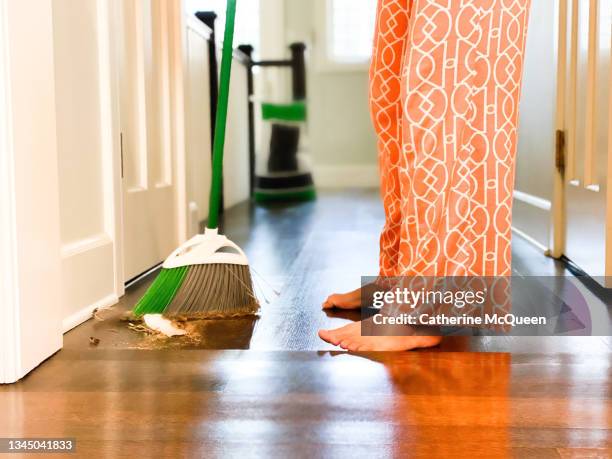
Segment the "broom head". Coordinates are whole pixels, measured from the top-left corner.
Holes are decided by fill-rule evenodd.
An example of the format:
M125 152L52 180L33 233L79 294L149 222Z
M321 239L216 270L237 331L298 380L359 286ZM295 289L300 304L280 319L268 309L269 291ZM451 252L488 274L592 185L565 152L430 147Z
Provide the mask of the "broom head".
M159 275L132 311L137 317L149 314L161 314L172 319L198 319L232 317L254 315L259 311L259 305L254 293L252 280L246 255L239 247L216 230L207 229L203 235L197 235L174 251L166 260Z

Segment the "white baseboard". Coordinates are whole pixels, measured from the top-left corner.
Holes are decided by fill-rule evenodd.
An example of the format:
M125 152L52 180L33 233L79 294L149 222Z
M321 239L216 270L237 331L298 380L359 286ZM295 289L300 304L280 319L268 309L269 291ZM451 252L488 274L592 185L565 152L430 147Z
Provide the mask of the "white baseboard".
M519 236L540 250L544 253L547 254L550 252L549 248L548 248L543 244L523 231L513 226L512 225L512 230L515 234Z
M87 306L65 318L62 322L62 332L65 333L91 318L92 314L95 309L102 309L116 304L119 300L116 294L112 294L97 301L93 304Z
M379 175L378 166L375 162L374 164L346 165L315 165L313 172L316 187L321 188L339 188L362 187L375 188L379 187L380 180Z
M546 211L550 211L552 207L551 201L547 200L531 194L517 190L514 190L514 198L517 200L535 207Z

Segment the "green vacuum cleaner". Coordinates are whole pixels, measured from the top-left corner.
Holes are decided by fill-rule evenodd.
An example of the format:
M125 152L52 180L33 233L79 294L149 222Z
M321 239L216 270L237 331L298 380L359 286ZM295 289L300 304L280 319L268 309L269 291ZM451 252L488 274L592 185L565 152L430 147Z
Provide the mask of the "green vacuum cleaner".
M305 45L301 43L290 44L291 58L286 60L251 61L251 67L290 67L292 74L292 101L284 104L265 102L258 103L262 122L261 137L256 148L253 183L253 195L256 202L284 201L302 201L316 199L316 194L311 165L306 142L307 110L306 97ZM244 50L250 56L253 48L248 47Z
M306 122L306 106L304 102L295 102L290 104L280 104L262 103L261 108L263 124L262 143L256 167L254 197L257 202L276 201L313 200L316 196L309 158L303 141Z

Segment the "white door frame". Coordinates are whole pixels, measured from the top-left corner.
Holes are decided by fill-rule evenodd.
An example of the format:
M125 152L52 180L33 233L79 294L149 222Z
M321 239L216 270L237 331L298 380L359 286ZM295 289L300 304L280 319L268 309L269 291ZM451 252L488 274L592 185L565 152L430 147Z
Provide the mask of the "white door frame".
M559 149L560 158L565 164L560 168L555 168L553 210L553 242L551 255L556 258L566 255L568 236L568 179L574 178L576 106L577 101L575 87L577 78L576 69L579 64L575 48L579 46L579 33L578 10L582 0L559 0L557 44L558 59L557 80L557 131L565 133L565 145ZM596 99L595 89L598 54L597 44L598 36L598 0L585 1L589 6L588 29L588 38L587 79L589 83L586 104L586 122L584 172L580 178L580 187L598 191L598 185L593 185L593 163L595 153L594 140L595 120L594 107ZM595 273L600 281L602 275L612 276L612 136L608 137L607 166L605 206L603 218L605 226L604 245L601 249L605 256L604 273ZM609 93L608 110L608 123L612 129L612 89ZM612 88L612 72L609 83ZM603 282L609 282L607 278Z
M557 42L557 63L556 126L557 132L564 132L566 121L566 97L565 99L567 80L566 76L567 68L568 38L567 29L567 0L559 0L557 8L558 21ZM553 163L553 178L552 221L551 256L558 259L564 254L565 246L565 176L563 168ZM555 152L555 163L563 159L556 156L564 154L564 145L556 144L557 151ZM562 141L558 137L555 142Z
M188 56L186 43L187 29L183 0L166 0L169 4L169 25L168 32L170 36L169 43L169 63L171 70L170 79L171 139L174 160L173 179L175 184L176 232L179 244L183 243L189 236L187 208L188 204L187 193L185 119L185 89L187 76L185 70Z
M59 191L57 163L52 13L52 0L0 0L0 251L2 255L0 259L0 383L15 382L62 347L61 319L61 280Z
M61 251L64 278L64 303L69 307L71 312L63 317L62 330L66 332L82 323L90 318L93 310L114 305L124 293L123 274L123 240L121 228L122 214L121 185L121 151L118 96L118 66L115 58L116 38L113 28L115 24L113 18L117 0L95 0L97 27L97 60L98 98L100 102L99 117L99 132L101 156L102 192L102 207L98 210L102 215L103 224L99 233L86 235L82 238L63 244ZM92 285L92 277L97 275L87 268L91 260L91 255L104 246L112 252L112 273L104 273L106 281L103 290L96 292L79 291L75 299L74 290L78 290L80 285L87 286Z
M14 166L15 156L12 139L12 122L9 65L8 26L6 0L0 0L0 49L0 207L0 251L3 255L0 259L0 344L2 351L0 355L0 383L6 383L16 381L20 376L20 347L19 292L17 270L16 229L15 202L15 170Z
M117 34L115 30L117 6L121 0L99 0L99 17L101 50L100 65L107 68L106 79L101 80L101 94L111 103L103 111L103 122L105 150L112 152L112 159L107 162L104 171L104 182L106 186L112 187L113 197L112 204L105 207L107 231L114 235L114 267L115 291L118 298L124 295L125 291L123 271L123 221L122 162L119 96L119 70L117 56Z

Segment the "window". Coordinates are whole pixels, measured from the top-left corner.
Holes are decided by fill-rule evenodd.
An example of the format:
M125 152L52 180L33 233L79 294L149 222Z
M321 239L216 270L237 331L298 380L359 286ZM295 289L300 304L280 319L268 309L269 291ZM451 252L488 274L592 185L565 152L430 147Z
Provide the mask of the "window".
M251 44L255 49L256 54L260 44L260 0L246 0L237 2L236 22L235 27L234 46L245 44ZM216 37L217 45L221 47L223 39L223 33L225 25L225 20L226 0L185 0L185 6L186 12L191 15L198 11L214 11L217 15L216 26Z
M345 64L362 64L368 62L371 56L376 12L376 0L327 0L327 31L326 35L327 57L332 63Z

